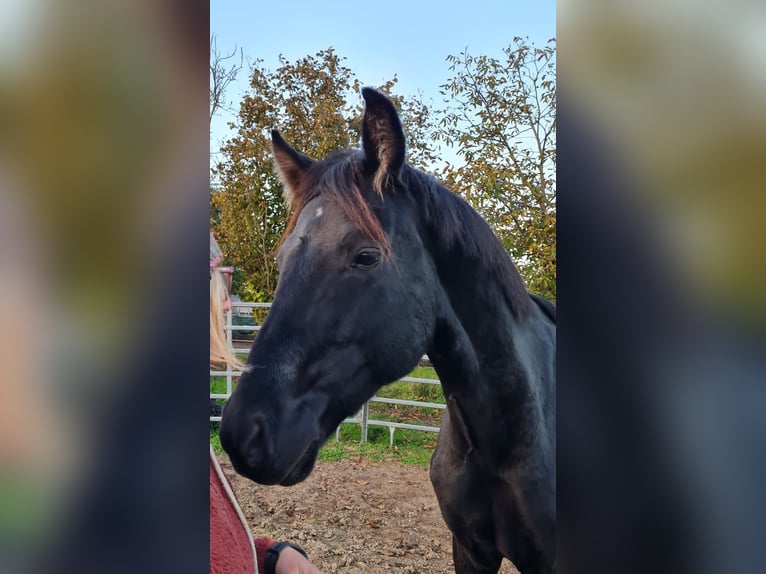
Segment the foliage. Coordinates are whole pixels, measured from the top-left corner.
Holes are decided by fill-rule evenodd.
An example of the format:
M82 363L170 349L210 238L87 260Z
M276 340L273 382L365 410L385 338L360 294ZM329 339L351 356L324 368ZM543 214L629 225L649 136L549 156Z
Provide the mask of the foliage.
M529 290L556 300L555 177L556 149L555 40L550 40L544 48L535 48L528 40L516 37L513 45L503 49L504 57L472 56L467 50L447 58L454 76L441 87L447 106L440 116L438 138L449 146L455 146L464 163L461 167L447 166L440 175L447 185L470 202L489 223L517 264Z
M280 55L280 67L274 72L262 68L262 60L252 67L250 89L241 102L236 124L229 124L237 132L221 149L223 160L216 165L213 174L219 183L211 191L211 228L229 262L241 271L235 278L234 290L245 300L271 300L276 287L277 271L274 255L289 216L282 200L282 187L272 167L270 131L274 127L298 150L311 157L319 158L339 149L358 145L360 138L361 99L359 95L361 83L331 47L291 63ZM431 142L428 106L416 99L405 99L390 93L397 81L395 77L378 88L390 95L399 108L408 131L410 161L420 166L435 159Z
M555 40L550 40L544 48L535 48L527 39L517 38L503 51L503 58L470 55L467 51L447 58L454 76L441 86L447 107L435 113L419 98L405 98L391 93L397 81L396 76L379 87L390 96L400 110L408 144L408 162L437 174L447 186L470 202L486 220L515 261L529 289L551 299L556 299L555 170L556 155ZM359 94L360 82L331 47L293 62L280 57L280 65L274 72L263 68L260 60L252 67L250 90L242 99L236 123L230 125L236 134L221 147L222 160L212 170L217 184L211 188L211 227L229 262L235 266L234 289L245 301L271 301L278 277L274 255L289 216L282 200L282 187L272 167L270 129L277 128L294 147L312 157L320 158L338 149L359 145L362 108ZM437 142L454 146L464 165L439 167Z

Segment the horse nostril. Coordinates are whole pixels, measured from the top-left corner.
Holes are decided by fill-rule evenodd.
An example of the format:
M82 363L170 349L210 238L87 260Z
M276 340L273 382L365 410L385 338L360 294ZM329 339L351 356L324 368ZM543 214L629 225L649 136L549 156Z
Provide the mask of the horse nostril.
M251 424L248 439L248 444L256 443L260 441L261 437L265 434L264 431L264 423L262 415L257 415L254 419Z
M265 417L261 414L255 414L252 419L249 432L245 442L246 454L247 459L251 466L259 465L271 456Z

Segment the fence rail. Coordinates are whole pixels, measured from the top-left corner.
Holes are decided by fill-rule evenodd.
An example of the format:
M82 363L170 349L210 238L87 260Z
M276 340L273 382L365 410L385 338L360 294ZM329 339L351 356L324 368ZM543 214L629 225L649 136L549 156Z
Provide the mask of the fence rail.
M359 424L361 428L361 442L367 442L369 426L387 427L389 431L390 444L393 445L395 429L405 429L439 433L439 427L395 421L387 421L370 418L369 403L381 403L430 409L445 410L447 405L439 403L381 397L376 395L367 401L355 416L347 418L341 423ZM271 303L250 303L238 302L233 304L231 309L226 313L225 329L227 344L232 351L239 354L248 353L249 349L239 349L234 347L233 331L247 331L255 333L260 330L261 326L257 324L251 325L233 325L234 315L241 316L241 309L271 308ZM241 376L241 372L229 369L223 370L216 370L210 369L210 377L226 377L226 393L210 393L210 399L229 399L233 390L234 378ZM439 379L430 379L415 377L403 377L400 381L423 384L440 385ZM210 421L221 421L221 416L210 416ZM336 440L339 439L340 425L336 431Z

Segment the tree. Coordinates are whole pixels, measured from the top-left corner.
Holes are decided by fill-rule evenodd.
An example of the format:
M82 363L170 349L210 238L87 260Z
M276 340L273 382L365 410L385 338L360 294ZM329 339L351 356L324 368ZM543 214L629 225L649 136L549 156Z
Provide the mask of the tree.
M441 87L447 106L440 115L438 138L448 145L456 147L458 155L466 162L462 167L447 166L440 174L447 185L469 201L489 223L515 261L530 290L555 300L556 295L555 176L556 149L555 134L555 40L550 40L544 48L536 48L525 39L517 37L512 45L504 49L504 59L483 56L473 57L465 50L458 56L447 56L454 77Z
M362 110L359 81L331 47L314 54L292 62L280 56L280 67L274 72L264 69L260 60L253 66L249 91L241 101L236 124L229 124L236 133L221 148L223 158L214 169L218 184L211 192L211 228L228 259L240 271L235 277L235 290L246 300L271 300L278 275L274 255L289 216L282 199L282 187L272 166L270 131L274 127L297 149L311 157L320 158L338 149L357 146L360 140L360 121ZM400 108L410 138L409 160L421 165L433 160L428 109L422 101L389 94L397 81L395 77L378 88L388 93Z
M213 34L210 39L210 122L215 115L224 105L224 97L226 90L231 82L235 80L237 75L242 68L243 55L241 49L239 52L239 63L233 62L237 54L237 48L235 47L232 52L224 56L218 51L216 38ZM231 65L228 61L232 61Z

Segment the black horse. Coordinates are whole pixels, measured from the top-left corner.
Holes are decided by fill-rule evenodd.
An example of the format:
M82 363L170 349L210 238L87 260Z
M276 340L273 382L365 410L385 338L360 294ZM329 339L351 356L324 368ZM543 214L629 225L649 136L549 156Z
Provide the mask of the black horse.
M278 254L280 276L274 302L248 357L249 372L244 373L224 410L220 431L221 442L238 473L260 483L290 485L303 481L312 471L319 448L344 418L356 412L379 388L408 374L424 354L428 354L440 378L448 404L429 472L444 518L452 533L455 568L458 573L496 573L504 555L523 573L555 572L555 311L551 303L529 294L503 247L474 209L431 177L405 164L405 138L392 102L373 89L362 90L366 105L362 124L363 150L343 150L318 163L292 149L275 130L272 134L274 156L293 214Z

